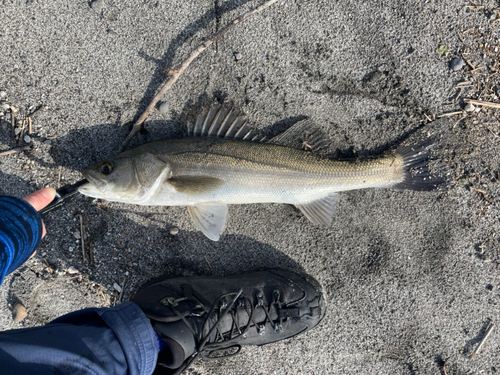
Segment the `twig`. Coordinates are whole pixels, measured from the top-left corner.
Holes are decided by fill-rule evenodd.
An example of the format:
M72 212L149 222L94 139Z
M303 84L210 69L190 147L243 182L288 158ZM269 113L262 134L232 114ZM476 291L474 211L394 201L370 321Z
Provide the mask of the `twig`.
M265 9L278 1L279 0L269 0L254 9L242 14L212 36L192 52L179 68L175 69L171 69L167 72L170 77L163 85L159 92L153 99L146 109L136 122L135 122L131 131L121 146L120 151L123 151L134 136L141 128L143 123L154 108L158 102L168 89L170 89L180 76L188 67L193 60L197 57L208 47L212 44L220 37L236 25L244 21L251 16Z
M23 151L29 151L31 148L31 146L24 146L20 147L17 147L10 150L5 151L1 152L0 151L0 156L3 156L16 153L19 153Z
M440 115L438 115L438 118L453 116L458 114L462 114L464 112L462 111L455 111L457 112L452 112L444 113Z
M476 188L475 187L471 187L472 190L480 193L484 195L486 195L487 192L485 190Z
M484 343L488 337L491 333L494 327L494 325L493 321L490 320L488 327L486 329L485 333L478 346L474 351L471 356L470 359L473 359L476 354L478 354L482 347Z
M117 301L119 302L117 303L121 303L123 294L124 292L125 287L127 283L127 279L125 279L121 287L121 290Z
M83 261L86 261L87 259L85 251L84 240L84 236L85 234L83 220L83 215L79 214L76 216L79 216L80 220L81 239L82 255Z
M483 67L485 66L479 65L470 72L472 73L477 72L475 71L485 68Z
M496 134L492 131L493 130L488 127L486 127L491 133L494 137L498 138L500 136Z
M31 117L26 117L28 124L28 134L32 134L32 121Z
M464 119L467 117L465 115L459 119L453 126L452 128L455 128L456 126L457 125Z
M206 254L204 257L206 261L210 268L211 270L212 268L212 267L209 261L208 262L208 257L207 259Z
M465 104L466 103L470 103L476 105L494 108L500 108L500 103L489 102L480 100L466 99L464 99Z
M472 70L476 69L476 67L464 57L463 53L462 56L462 57L467 64L472 68Z
M91 235L88 243L89 253L89 260L91 265L95 264L94 263L93 246L93 235Z
M11 109L10 115L11 129L11 139L13 143L15 140L15 132L16 118L14 113Z
M447 375L447 373L446 366L450 358L447 358L444 362L442 366L442 371L443 375Z
M459 98L463 91L463 89L464 88L460 87L458 92L452 100L454 102Z
M101 294L101 295L106 302L107 303L109 304L110 302L107 296L103 291L101 287L98 288L100 289L98 289Z

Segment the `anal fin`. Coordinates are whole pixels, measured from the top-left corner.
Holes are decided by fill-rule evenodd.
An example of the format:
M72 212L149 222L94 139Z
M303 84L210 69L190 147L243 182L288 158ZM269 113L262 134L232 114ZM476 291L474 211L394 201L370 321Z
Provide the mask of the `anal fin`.
M306 204L299 204L295 205L313 224L320 225L324 225L328 226L332 224L334 211L339 198L337 193L333 193L324 197Z
M227 204L221 203L203 203L192 206L188 206L188 211L196 228L200 230L210 239L214 241L218 241L225 227L228 208Z

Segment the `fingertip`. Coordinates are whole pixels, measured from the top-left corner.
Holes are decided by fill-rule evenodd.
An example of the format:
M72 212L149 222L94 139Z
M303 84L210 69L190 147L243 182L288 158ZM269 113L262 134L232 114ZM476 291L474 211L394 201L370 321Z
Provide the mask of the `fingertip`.
M56 190L55 189L51 187L49 187L42 189L40 192L41 195L50 202L54 199L56 194Z
M34 207L38 211L42 209L48 205L55 197L56 191L52 188L44 188L29 195L23 198L26 201Z

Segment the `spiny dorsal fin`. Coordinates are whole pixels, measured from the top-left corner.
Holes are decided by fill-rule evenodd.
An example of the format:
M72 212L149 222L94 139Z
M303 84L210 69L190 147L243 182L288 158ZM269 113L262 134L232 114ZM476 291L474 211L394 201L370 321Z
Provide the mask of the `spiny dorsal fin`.
M308 150L315 152L325 152L329 151L329 140L327 135L310 119L306 119L298 122L281 134L280 134L268 141L269 143L278 144L284 146Z
M245 125L246 120L238 114L238 112L232 109L226 112L221 108L213 107L205 114L201 113L198 118L195 126L191 125L188 126L188 136L203 136L238 139L247 140L252 140L255 138L256 132Z

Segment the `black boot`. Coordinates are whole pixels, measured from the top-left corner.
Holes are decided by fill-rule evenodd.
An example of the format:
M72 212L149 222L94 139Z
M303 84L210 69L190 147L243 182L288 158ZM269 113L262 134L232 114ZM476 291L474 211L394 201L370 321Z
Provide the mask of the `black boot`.
M271 269L224 277L201 277L156 279L147 284L132 299L152 321L154 329L167 345L168 349L159 354L155 374L179 374L189 366L197 356L216 358L238 354L242 345L263 345L295 336L312 328L318 324L325 314L326 308L319 283L311 277L280 269Z

